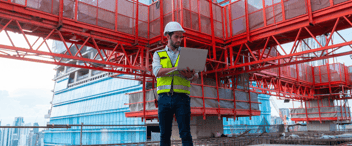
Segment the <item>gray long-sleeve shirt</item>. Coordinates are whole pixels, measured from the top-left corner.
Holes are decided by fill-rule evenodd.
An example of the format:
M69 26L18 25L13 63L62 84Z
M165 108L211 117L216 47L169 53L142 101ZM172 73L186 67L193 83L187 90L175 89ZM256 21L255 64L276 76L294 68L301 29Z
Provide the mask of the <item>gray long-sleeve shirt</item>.
M153 64L152 62L153 69L153 73L157 78L157 75L159 71L162 67L162 65L160 63L160 58L158 54L158 52L165 51L166 51L172 63L172 65L175 65L178 57L180 48L178 48L174 51L173 51L166 46L165 49L161 50L155 52L153 56Z

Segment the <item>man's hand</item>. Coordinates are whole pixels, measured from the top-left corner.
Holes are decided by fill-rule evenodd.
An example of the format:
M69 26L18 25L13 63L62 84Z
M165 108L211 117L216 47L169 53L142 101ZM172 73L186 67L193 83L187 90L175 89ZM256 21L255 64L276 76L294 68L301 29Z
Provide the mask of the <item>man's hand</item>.
M184 71L179 71L180 74L187 78L191 78L194 74L195 73L194 69L191 71L188 66L186 71L186 69L182 70Z
M172 67L174 68L161 68L158 73L157 77L166 76L168 72L169 72L173 70L177 69L177 67Z

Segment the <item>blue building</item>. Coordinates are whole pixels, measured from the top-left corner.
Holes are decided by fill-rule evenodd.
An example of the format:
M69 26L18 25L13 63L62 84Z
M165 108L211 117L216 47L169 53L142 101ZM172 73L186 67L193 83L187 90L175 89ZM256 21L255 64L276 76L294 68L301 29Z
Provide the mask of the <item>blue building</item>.
M129 106L124 104L129 102L127 93L134 92L142 90L142 86L141 82L137 81L114 78L110 77L111 73L71 67L56 66L57 73L54 79L55 83L52 105L52 109L50 111L50 124L75 124L79 125L83 123L85 125L142 125L140 126L108 126L83 127L82 142L84 145L91 144L104 144L121 143L142 142L146 141L147 135L147 127L143 126L146 123L141 121L141 118L125 118L125 112L129 112ZM69 129L50 129L45 131L44 145L80 145L80 127L73 127ZM95 49L88 48L84 48L83 56L92 57ZM61 48L63 44L60 42L54 42L54 48ZM63 60L70 63L77 64L82 62L80 62L69 60ZM122 76L129 77L126 75L120 75Z
M261 114L260 116L246 117L239 117L235 119L231 118L226 119L226 118L223 119L224 133L225 134L237 134L245 132L246 130L250 130L249 133L261 133L265 131L268 132L270 131L269 127L263 125L270 125L271 117L270 96L268 95L263 94L259 94L258 97L259 102L262 102L259 106L260 112L261 110Z
M1 140L2 140L0 144L3 146L12 146L13 142L12 144L13 140L13 135L14 129L12 128L4 128L0 131L2 132L1 136ZM10 126L10 124L5 125L8 126Z
M0 144L2 145L2 131L3 131L0 127ZM0 122L0 126L1 126L1 120Z
M39 131L39 128L33 128L33 132L36 133L40 132ZM34 123L33 126L39 126L39 124L38 123Z

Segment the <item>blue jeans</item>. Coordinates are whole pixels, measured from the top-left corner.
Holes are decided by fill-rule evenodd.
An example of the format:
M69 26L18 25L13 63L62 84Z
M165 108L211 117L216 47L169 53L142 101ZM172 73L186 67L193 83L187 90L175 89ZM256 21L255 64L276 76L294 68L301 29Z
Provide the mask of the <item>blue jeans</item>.
M172 125L173 117L174 113L177 120L179 130L179 134L182 141L183 146L193 146L191 133L190 132L190 117L191 113L190 106L190 98L187 94L181 93L173 93L173 95L169 95L165 93L164 93L159 94L158 106L159 104L158 111L159 125L161 137L160 135L160 146L170 146L171 144L170 137L171 139L172 129Z

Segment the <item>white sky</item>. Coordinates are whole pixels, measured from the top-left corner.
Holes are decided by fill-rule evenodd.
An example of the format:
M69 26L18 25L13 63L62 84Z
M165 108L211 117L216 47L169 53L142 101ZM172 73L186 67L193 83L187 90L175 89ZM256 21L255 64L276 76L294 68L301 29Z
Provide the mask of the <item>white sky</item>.
M46 125L47 120L44 119L44 115L47 113L51 106L50 103L53 95L51 91L54 86L53 78L55 74L54 65L15 60L10 59L0 58L0 115L1 125L12 124L15 117L24 117L25 123L32 123L37 122L41 125ZM12 39L16 38L16 46L29 48L22 35L16 34L9 32ZM348 65L352 65L352 62L349 56L337 57L337 61ZM276 99L276 103L279 108L292 108L292 102L284 104L282 100L278 101ZM347 41L352 40L352 29L340 31L342 36L347 36ZM1 44L11 45L4 32L3 31L0 35ZM337 36L333 38L335 43L344 41ZM345 47L336 52L343 52L351 50L349 47ZM278 114L272 105L272 115L278 116ZM36 39L36 37L27 37L32 44ZM287 53L290 48L289 44L283 45ZM40 50L45 50L46 45L41 47ZM299 107L300 103L295 103L295 107ZM50 48L52 41L48 41ZM40 39L36 46L41 43Z
M0 115L1 125L11 124L12 126L15 117L24 117L25 123L32 123L37 122L41 125L46 125L46 119L45 121L44 116L50 108L50 102L52 99L52 90L54 86L53 78L55 74L54 65L17 60L2 58L0 58ZM16 42L16 46L29 48L27 44L24 40L22 35L16 34L9 32L11 38ZM2 44L10 45L9 41L4 32L0 33L0 34L1 45ZM36 37L28 37L29 41L33 44L36 39ZM43 40L39 40L36 44L40 44ZM52 41L48 41L50 48ZM41 46L41 50L47 49L42 47Z

